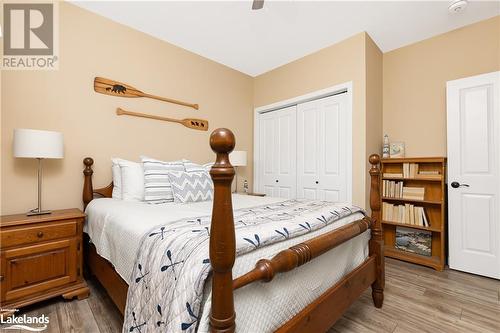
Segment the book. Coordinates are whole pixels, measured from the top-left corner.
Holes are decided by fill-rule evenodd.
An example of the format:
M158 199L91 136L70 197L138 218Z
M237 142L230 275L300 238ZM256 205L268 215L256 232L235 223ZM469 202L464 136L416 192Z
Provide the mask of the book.
M439 171L437 170L422 170L418 172L418 174L423 175L439 175Z
M383 173L383 178L402 178L403 176L403 174L401 173Z
M407 178L411 179L416 178L419 173L419 165L416 163L403 163L403 178Z
M398 182L386 180L383 180L382 185L382 195L383 197L396 198L401 198L402 196L403 182Z
M422 214L423 222L424 226L429 227L430 227L430 225L429 220L428 220L424 209L422 207Z
M384 221L393 222L404 224L421 226L426 227L430 226L427 216L426 216L424 207L415 206L411 204L397 205L391 204L383 201L382 206L382 218Z
M436 180L441 180L441 178L442 178L440 174L419 174L417 175L416 175L415 179L419 179Z
M402 198L406 199L415 200L424 200L425 192L425 188L421 187L403 187L402 190Z
M396 249L421 255L427 256L431 256L432 244L432 235L431 231L419 230L403 227L396 227L396 238L395 247Z

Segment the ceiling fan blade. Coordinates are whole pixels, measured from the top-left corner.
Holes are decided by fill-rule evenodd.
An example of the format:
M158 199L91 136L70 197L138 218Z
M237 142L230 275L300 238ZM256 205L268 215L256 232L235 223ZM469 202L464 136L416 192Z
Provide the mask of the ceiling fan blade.
M264 0L254 0L252 6L252 10L255 10L262 9L264 4Z

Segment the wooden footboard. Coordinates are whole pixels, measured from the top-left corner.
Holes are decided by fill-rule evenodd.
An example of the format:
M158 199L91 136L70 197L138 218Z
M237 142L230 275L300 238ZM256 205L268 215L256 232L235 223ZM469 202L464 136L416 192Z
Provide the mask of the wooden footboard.
M371 237L369 245L370 255L366 261L280 328L279 332L311 332L326 331L344 312L366 287L372 285L372 297L376 307L381 307L383 302L384 274L383 241L380 220L380 171L378 166L381 158L377 155L372 155L369 160L372 166L370 171L371 179L370 204L372 211L372 219L364 218L345 226L296 245L279 253L270 260L266 259L259 260L254 269L235 280L232 277L232 269L235 259L235 233L231 195L231 185L234 175L234 170L229 161L229 154L235 146L235 137L229 129L217 129L210 136L210 146L217 156L216 161L210 172L215 188L210 240L210 261L213 269L212 290L212 305L210 320L212 332L235 332L235 318L233 290L258 281L270 282L276 274L289 271L315 258L371 228Z

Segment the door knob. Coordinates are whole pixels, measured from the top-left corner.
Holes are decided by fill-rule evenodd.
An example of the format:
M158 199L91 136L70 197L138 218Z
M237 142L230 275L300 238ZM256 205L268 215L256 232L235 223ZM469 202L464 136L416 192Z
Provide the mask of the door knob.
M319 184L319 181L315 181L316 184Z
M276 183L280 182L278 181L280 180L275 180Z
M453 188L466 187L471 187L467 184L461 184L458 182L455 181L451 183L451 187Z

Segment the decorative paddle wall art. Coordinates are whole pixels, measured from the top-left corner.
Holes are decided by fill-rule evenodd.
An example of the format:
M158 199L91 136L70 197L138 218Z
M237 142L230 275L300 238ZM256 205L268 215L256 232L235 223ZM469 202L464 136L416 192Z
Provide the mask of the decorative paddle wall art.
M152 119L164 121L177 123L181 124L186 127L192 129L204 131L207 131L209 127L209 124L207 120L193 118L177 119L170 118L153 115L135 112L127 111L118 107L115 114L120 115L125 115Z
M184 106L199 110L199 105L168 98L157 96L142 92L136 88L121 82L108 79L100 77L95 77L94 82L94 91L100 93L113 96L132 98L144 97Z

